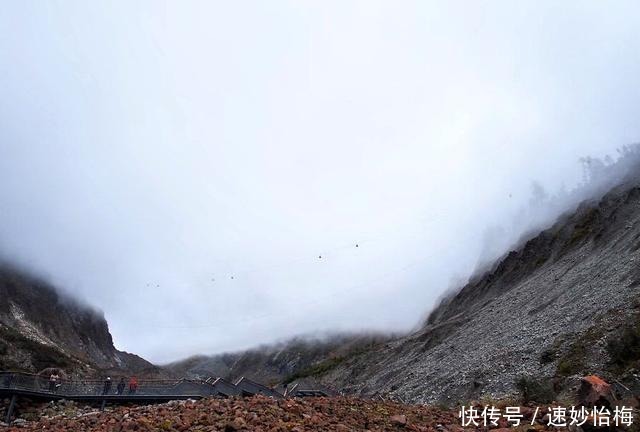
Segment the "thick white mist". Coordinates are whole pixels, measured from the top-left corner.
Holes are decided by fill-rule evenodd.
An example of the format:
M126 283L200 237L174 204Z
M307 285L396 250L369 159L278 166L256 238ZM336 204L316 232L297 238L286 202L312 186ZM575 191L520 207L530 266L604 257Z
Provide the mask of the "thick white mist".
M115 1L100 3L12 2L0 11L0 230L1 254L30 268L105 311L118 346L160 362L194 354L238 349L302 333L361 329L400 330L412 327L454 280L463 280L487 257L497 256L540 217L525 213L515 229L512 221L530 206L534 181L551 197L582 182L581 156L615 156L615 149L640 138L639 112L640 70L637 3L531 2L428 2L217 3L189 1L172 3Z

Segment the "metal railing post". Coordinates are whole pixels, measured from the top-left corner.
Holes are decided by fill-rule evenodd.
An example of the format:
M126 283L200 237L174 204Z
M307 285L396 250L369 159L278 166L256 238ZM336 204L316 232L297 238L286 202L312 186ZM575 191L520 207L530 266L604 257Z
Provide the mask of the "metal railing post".
M17 397L17 395L13 394L15 395L12 395L10 403L6 414L5 423L10 424Z

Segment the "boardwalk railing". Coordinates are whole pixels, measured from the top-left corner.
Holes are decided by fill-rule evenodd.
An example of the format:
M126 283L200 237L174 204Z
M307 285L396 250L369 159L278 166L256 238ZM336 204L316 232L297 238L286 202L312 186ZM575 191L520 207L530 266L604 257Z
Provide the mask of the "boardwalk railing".
M262 395L275 398L281 398L286 396L271 388L242 377L235 384L220 378L212 378L205 380L138 380L136 388L131 390L127 381L122 392L118 391L119 377L113 380L105 387L105 381L85 379L71 380L60 379L55 381L50 381L49 377L18 372L2 371L0 375L0 397L10 397L10 403L5 416L5 422L10 423L17 398L24 397L46 399L62 399L101 402L103 410L107 402L116 403L128 402L135 403L158 402L181 399L196 399L206 397L221 397ZM295 386L285 395L290 397L323 396L333 396L338 394L326 388L311 388L306 386L302 389Z
M125 381L124 390L120 393L118 389L119 379L113 379L110 384L105 386L105 381L88 379L70 380L60 379L55 382L50 382L49 377L17 372L0 372L0 390L7 392L31 393L42 396L50 396L56 398L81 398L85 396L107 396L111 399L119 397L140 399L144 396L153 396L170 398L190 396L198 397L250 395L259 394L274 397L283 397L279 392L244 378L234 384L222 379L209 380L205 381L181 379L175 380L138 380L136 389L130 389L129 383Z

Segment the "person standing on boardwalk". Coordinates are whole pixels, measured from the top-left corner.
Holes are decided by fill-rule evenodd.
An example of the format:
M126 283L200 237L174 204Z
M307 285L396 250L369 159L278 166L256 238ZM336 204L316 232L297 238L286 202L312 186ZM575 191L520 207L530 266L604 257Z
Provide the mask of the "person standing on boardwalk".
M138 382L136 377L134 376L133 375L130 379L129 384L129 394L135 394L137 390L138 386Z
M117 386L117 393L118 395L122 395L124 391L126 385L125 383L125 379L123 378L122 377Z
M109 376L107 376L104 382L103 393L103 395L106 395L110 393L112 385L111 377Z
M57 392L58 382L60 378L56 371L55 371L50 375L49 382L49 391L52 392Z
M4 387L9 388L11 388L14 380L15 374L13 373L9 373L5 375L4 380Z

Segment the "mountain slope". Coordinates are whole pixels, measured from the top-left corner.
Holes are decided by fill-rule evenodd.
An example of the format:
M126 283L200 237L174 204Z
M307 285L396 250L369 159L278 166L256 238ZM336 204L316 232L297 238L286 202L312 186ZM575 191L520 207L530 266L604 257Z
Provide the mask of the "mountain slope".
M632 328L638 319L637 302L640 292L640 186L628 183L612 190L600 200L583 203L575 213L561 218L554 226L531 239L516 251L512 251L485 274L472 280L458 292L443 299L419 331L369 352L351 358L322 376L325 382L362 394L387 394L416 402L439 401L457 402L483 396L504 396L514 392L516 379L521 376L552 381L558 387L571 384L571 375L592 372L608 375L621 372L608 348L620 339L621 328Z
M135 355L116 350L106 321L101 313L91 308L61 294L50 285L9 265L3 263L0 267L0 370L12 369L36 372L49 367L61 368L69 373L84 375L113 372L130 372L150 374L159 374L160 370L148 362Z
M362 352L389 340L389 336L374 334L341 334L319 338L296 338L277 344L260 347L246 351L209 356L196 356L164 366L174 375L192 378L202 378L217 376L230 380L234 380L243 376L270 385L291 381L312 376L326 368L337 364L358 352Z

